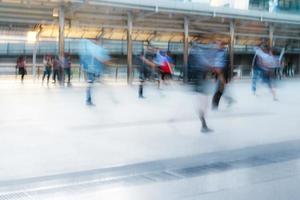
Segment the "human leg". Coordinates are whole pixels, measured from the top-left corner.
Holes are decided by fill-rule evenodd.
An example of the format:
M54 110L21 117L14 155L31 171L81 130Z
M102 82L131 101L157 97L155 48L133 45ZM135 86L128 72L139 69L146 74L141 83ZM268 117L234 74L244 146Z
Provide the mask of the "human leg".
M257 80L259 76L259 73L258 69L254 68L253 67L252 74L252 90L253 94L256 94L256 88Z
M92 101L92 93L93 85L95 78L95 74L91 73L87 73L86 76L87 74L87 82L86 97L86 104L89 105L94 105Z

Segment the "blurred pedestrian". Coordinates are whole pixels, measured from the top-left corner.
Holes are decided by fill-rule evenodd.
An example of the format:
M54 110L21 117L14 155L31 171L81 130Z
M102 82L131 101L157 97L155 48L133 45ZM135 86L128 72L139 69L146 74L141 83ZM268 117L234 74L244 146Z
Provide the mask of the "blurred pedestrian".
M147 76L147 65L144 61L144 56L145 58L144 52L140 52L142 53L137 57L134 60L136 63L138 67L139 75L139 80L138 97L141 98L145 98L144 95L144 86Z
M208 107L209 84L210 86L209 80L207 80L207 76L210 70L212 64L209 59L211 58L209 48L206 47L208 46L202 46L196 43L193 43L189 53L188 66L189 73L187 74L192 74L193 76L194 77L190 77L191 83L192 83L195 90L199 95L199 116L202 126L201 132L205 133L212 132L212 129L208 128L206 120L206 114Z
M293 65L291 61L290 60L287 64L287 76L290 77L294 77L294 72Z
M16 67L18 71L18 74L21 75L21 81L23 84L24 78L24 77L27 73L26 66L26 60L24 56L19 56L17 60Z
M106 50L98 44L89 40L83 39L85 40L81 40L81 48L79 53L80 59L80 63L82 64L82 68L86 78L87 83L86 94L86 105L91 106L95 105L93 102L92 97L93 89L93 85L96 79L99 78L103 70L104 64L108 62L110 58Z
M53 83L57 83L55 82L60 80L60 70L61 64L57 56L55 56L53 60L53 73L52 77L53 79Z
M172 78L172 75L173 71L170 63L169 62L170 58L168 58L166 53L162 50L155 48L157 49L151 50L155 52L153 57L151 58L141 57L144 63L150 67L151 69L152 67L153 75L158 83L158 88L160 88L160 83L162 79L163 83L166 83L166 80Z
M169 61L170 60L167 56L166 52L165 52L161 50L157 50L156 55L154 61L155 64L160 75L160 77L164 84L165 82L166 84L166 79L168 79L172 78L172 75L173 71L171 65Z
M143 69L149 69L143 72L148 74L147 78L149 78L149 80L155 80L153 81L157 82L158 88L160 88L160 77L159 65L160 61L158 61L158 59L157 54L158 50L159 49L148 46L145 51L144 55L141 55L140 58L143 64Z
M263 83L265 83L268 87L273 97L273 100L277 101L276 93L273 85L272 78L274 72L274 68L275 69L281 66L281 62L285 51L284 52L284 47L282 50L280 54L280 56L275 56L273 50L268 46L266 45L262 47L255 47L254 49L257 56L257 63L260 67L262 70L262 77Z
M222 96L227 101L228 105L230 105L234 102L233 98L228 95L229 94L224 95L226 87L226 86L229 82L229 60L227 51L225 47L225 42L219 41L217 41L215 45L211 45L214 50L213 55L212 54L213 58L212 70L215 75L216 75L217 83L217 87L212 100L212 109L218 109L220 100Z
M44 80L47 75L47 86L49 83L49 81L52 69L52 57L50 55L46 55L48 56L45 56L43 62L44 66L44 70L42 79L42 83L44 83Z
M65 77L67 77L67 85L70 86L71 84L71 56L69 54L65 54L64 61L63 60L64 76L64 81L62 82L65 82Z
M262 79L263 70L262 66L259 65L259 58L256 52L255 53L252 63L252 82L251 86L252 92L255 96L256 95L257 85L257 81L260 79Z

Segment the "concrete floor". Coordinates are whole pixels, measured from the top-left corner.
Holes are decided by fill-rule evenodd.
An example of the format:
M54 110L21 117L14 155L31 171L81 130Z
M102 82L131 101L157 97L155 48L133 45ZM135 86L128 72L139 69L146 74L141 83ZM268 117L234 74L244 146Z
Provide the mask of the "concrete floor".
M0 157L0 199L57 199L142 199L221 199L294 199L299 185L298 142L300 138L299 131L300 96L297 92L300 86L299 80L277 82L278 102L273 101L271 95L265 86L259 85L258 96L252 96L249 81L235 81L230 88L230 92L237 102L229 108L222 100L219 112L209 111L207 116L210 127L215 130L212 134L201 134L201 127L197 115L199 96L189 88L177 83L163 86L159 91L152 83L145 86L145 100L137 99L137 86L127 87L120 83L98 84L95 90L95 107L86 107L85 102L85 84L75 82L71 88L63 88L50 85L49 87L27 80L23 85L16 81L3 79L0 83L0 129L1 134ZM76 188L67 192L58 188L67 188L71 186ZM191 174L195 167L197 173ZM267 154L267 157L256 157ZM71 176L80 178L73 180ZM47 190L53 186L55 190ZM213 164L205 166L206 162ZM158 173L155 179L153 173ZM37 188L42 188L39 193Z

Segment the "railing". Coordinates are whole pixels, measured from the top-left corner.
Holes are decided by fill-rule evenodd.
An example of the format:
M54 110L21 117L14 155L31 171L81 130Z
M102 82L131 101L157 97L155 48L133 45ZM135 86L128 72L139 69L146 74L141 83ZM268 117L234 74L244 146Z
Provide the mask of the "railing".
M127 78L127 65L125 64L113 64L115 65L111 65L104 68L102 75L105 78L110 78L108 79L113 80L117 81L121 80L125 81ZM2 63L0 66L0 77L3 76L14 76L18 75L18 71L17 70L14 63ZM72 81L84 81L83 71L82 70L79 64L73 64L71 69ZM44 67L42 63L38 63L36 66L36 78L37 80L41 80L44 72ZM139 74L138 67L137 65L133 65L133 76L134 80L139 80ZM182 67L183 66L179 65L174 68L174 74L176 77L180 77L182 70L181 71ZM33 69L32 64L27 64L26 71L27 69L27 75L32 75L32 71Z
M33 44L27 44L24 42L20 42L16 43L0 43L0 55L33 55ZM125 41L105 41L103 45L108 51L111 54L116 54L127 55L127 45ZM58 53L58 46L57 42L53 41L54 42L39 42L37 49L37 55L41 55L50 54L54 55ZM183 50L183 43L177 43L157 42L152 44L153 46L160 47L164 47L164 49L169 50L175 53L181 53ZM71 40L65 42L65 52L68 52L72 54L76 54L80 51L79 40ZM136 41L133 44L133 54L136 55L142 52L144 47L142 42Z

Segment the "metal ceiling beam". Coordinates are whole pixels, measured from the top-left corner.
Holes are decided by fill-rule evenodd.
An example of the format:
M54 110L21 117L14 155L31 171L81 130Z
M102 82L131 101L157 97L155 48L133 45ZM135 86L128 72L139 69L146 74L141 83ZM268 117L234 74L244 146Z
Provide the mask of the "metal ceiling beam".
M113 20L127 20L127 17L121 16L111 15L96 13L85 13L79 12L81 13L76 13L73 18L76 19L88 18L92 19L96 19Z
M25 19L15 18L11 17L11 18L4 17L0 15L0 22L13 23L31 24L51 24L56 23L57 20L49 20L33 19Z
M68 7L65 15L67 16L65 17L70 17L72 18L75 12L79 11L83 8L88 5L88 1L90 0L83 0L83 2L81 3L75 3Z
M50 14L48 15L52 16L52 11L48 9L37 9L21 8L16 8L0 7L0 12L2 13L6 13L23 14L36 14L45 15Z
M20 20L27 19L32 19L47 20L53 20L53 18L51 17L49 17L41 15L30 15L22 14L6 13L0 13L0 18L6 18L8 19L13 18L17 19L19 18Z

